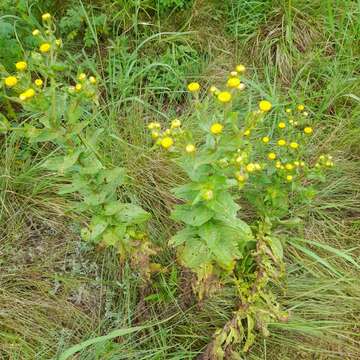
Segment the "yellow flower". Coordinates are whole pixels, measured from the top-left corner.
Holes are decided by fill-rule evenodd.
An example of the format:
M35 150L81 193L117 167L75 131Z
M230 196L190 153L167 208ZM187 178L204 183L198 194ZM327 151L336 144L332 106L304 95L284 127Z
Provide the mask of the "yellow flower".
M305 127L304 129L304 133L308 135L312 134L313 133L313 129L310 127Z
M238 90L243 91L246 87L247 86L243 83L240 83L238 87L237 88Z
M178 119L174 119L171 123L171 128L179 128L181 125L181 121Z
M299 146L299 144L295 142L291 142L290 145L291 148L293 149L297 149Z
M210 87L209 91L214 94L215 93L219 92L218 88L217 87L213 85L213 86Z
M218 96L217 95L219 101L223 103L227 103L231 101L232 97L231 93L226 91L223 91L219 93Z
M307 111L306 113L304 110L303 115L305 117L307 117L309 115Z
M40 87L44 84L43 83L42 79L36 79L34 82L36 86Z
M82 89L82 85L80 84L76 84L75 89L77 92L81 91Z
M246 165L246 171L252 173L250 172L254 172L256 169L256 168L255 164L251 163L250 163Z
M262 138L262 142L266 144L269 143L270 139L268 136L266 136Z
M90 76L89 78L89 82L92 84L96 84L96 82L97 82L95 77L94 76Z
M238 171L235 175L236 179L240 182L245 182L246 180L246 176L242 174L239 172Z
M258 163L254 163L255 169L256 170L261 170L261 165Z
M34 90L30 88L31 89L28 89L24 92L19 95L20 100L22 101L32 98L36 94Z
M173 144L174 143L172 138L170 137L164 137L161 141L161 146L165 149L169 149Z
M267 112L271 110L272 106L272 105L269 101L265 100L261 100L263 101L260 101L259 105L259 109L264 112Z
M48 43L45 43L41 44L39 50L41 51L39 52L45 53L49 52L51 47L52 46Z
M300 162L298 161L294 161L294 166L299 167L300 166Z
M156 131L152 131L151 135L153 139L157 139L159 137L159 133Z
M40 35L40 30L36 29L35 28L32 32L33 37L34 36L36 36Z
M60 39L56 39L55 42L55 43L59 48L62 44L62 40Z
M148 124L148 129L152 130L153 129L160 129L161 127L160 123L156 122L152 122Z
M284 139L280 139L279 141L278 139L277 145L280 146L285 146L286 145L286 141Z
M21 62L17 62L15 65L17 70L22 71L26 70L27 68L27 63L24 61L19 61Z
M285 113L291 113L293 111L289 108L288 107L285 111L287 112Z
M15 86L16 85L18 81L16 77L14 76L9 76L4 79L4 81L6 86L10 88L11 87Z
M288 163L285 165L285 168L290 171L293 170L294 166L292 164Z
M85 80L87 76L86 75L85 73L80 73L78 77L78 80L83 81Z
M303 111L305 108L305 106L301 104L297 106L297 110L299 111Z
M164 131L165 135L170 135L171 133L171 129L167 129Z
M287 175L286 178L287 181L290 182L293 180L293 176L291 175Z
M185 149L187 153L191 153L195 152L196 149L194 145L193 144L189 144L185 147L187 148Z
M277 161L275 165L276 168L280 169L281 167L281 162L279 161Z
M305 162L304 161L300 161L300 167L304 167L305 166Z
M248 129L244 131L244 135L247 136L249 136L251 134L251 130L249 129Z
M51 19L51 15L48 13L44 13L42 16L42 20L45 21L49 21Z
M210 130L212 134L217 135L221 133L223 129L223 125L219 123L215 123L211 125Z
M213 197L214 195L212 190L206 190L202 195L203 199L208 201L209 200L213 199Z
M240 64L236 66L236 71L239 73L244 73L246 71L246 67L244 65Z
M200 84L196 82L190 82L192 83L188 84L188 87L187 87L190 92L196 92L200 90Z
M231 71L230 74L232 77L236 77L238 74L238 72L236 71Z
M230 78L229 78L227 82L227 86L230 88L237 88L240 84L240 79L236 77L232 77Z
M284 122L280 122L278 125L279 128L282 129L286 128L286 124Z
M276 158L276 154L272 152L268 154L268 159L271 160L275 160Z

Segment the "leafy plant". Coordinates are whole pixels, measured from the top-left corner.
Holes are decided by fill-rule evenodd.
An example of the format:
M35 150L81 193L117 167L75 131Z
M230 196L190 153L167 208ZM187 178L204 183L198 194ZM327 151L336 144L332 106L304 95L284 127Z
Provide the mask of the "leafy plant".
M309 115L301 104L294 109L288 108L281 115L271 116L272 104L266 100L260 101L258 111L244 111L244 102L241 95L245 87L239 78L246 68L240 64L230 75L226 83L228 89L221 91L214 86L210 87L211 97L200 100L200 84L190 83L188 88L195 98L194 122L197 127L190 126L183 128L181 119L173 120L169 129L162 130L158 122L149 123L149 127L156 146L165 149L172 158L187 174L188 182L180 187L174 188L173 192L182 204L176 205L171 215L172 219L185 226L170 239L169 244L176 247L180 263L197 275L192 287L200 300L222 287L229 286L236 288L240 304L233 318L215 335L205 354L205 359L227 359L234 344L241 344L243 352L247 352L255 340L255 329L261 329L264 335L268 334L267 325L272 319L285 320L288 316L280 308L273 291L273 285L281 286L280 280L285 274L283 259L283 241L279 231L281 218L289 216L287 204L294 193L301 194L309 188L307 182L321 179L324 168L334 166L330 156L321 155L315 165L306 156L306 140L313 132ZM236 201L239 197L247 200L256 209L256 215L253 223L247 223L238 216L240 207ZM288 222L297 220L289 218Z
M75 80L67 64L60 61L59 54L63 42L54 36L55 28L51 15L47 13L42 16L44 29L34 29L33 36L37 39L38 50L32 52L29 58L16 63L17 72L11 75L3 69L3 80L1 90L10 108L15 104L23 109L23 116L12 123L3 115L1 125L3 132L11 131L24 138L35 147L41 143L45 143L53 150L43 165L48 171L55 171L64 177L68 183L61 187L59 193L63 195L73 193L81 202L76 206L76 210L91 214L92 218L89 225L82 229L82 239L107 247L111 246L116 248L122 260L129 258L140 267L141 272L147 276L149 275L149 257L153 252L146 230L146 224L150 215L140 207L131 203L122 203L116 191L128 181L124 168L108 164L101 153L99 142L103 129L92 127L91 120L96 114L96 108L98 101L97 79L93 76L88 77L85 73L77 74ZM68 74L75 83L69 86L64 83L64 74Z

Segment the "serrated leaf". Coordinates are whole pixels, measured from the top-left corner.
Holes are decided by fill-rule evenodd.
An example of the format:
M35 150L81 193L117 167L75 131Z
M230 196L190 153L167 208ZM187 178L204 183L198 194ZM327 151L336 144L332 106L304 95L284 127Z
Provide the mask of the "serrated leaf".
M212 210L201 204L195 206L185 205L179 205L172 211L171 216L172 219L192 226L201 226L212 218L214 214Z
M185 227L185 228L179 231L173 236L171 237L169 241L169 245L172 246L176 247L191 239L195 238L197 235L197 231L195 228L189 227Z

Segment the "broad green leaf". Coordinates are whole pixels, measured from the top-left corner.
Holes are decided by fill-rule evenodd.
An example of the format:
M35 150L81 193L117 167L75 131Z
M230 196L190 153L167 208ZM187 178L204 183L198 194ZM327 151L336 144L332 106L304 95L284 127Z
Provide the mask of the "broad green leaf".
M118 221L130 224L141 224L147 221L151 218L151 215L140 207L134 204L127 203L129 204L123 203L125 204L121 204L121 207L119 211L116 215L116 218Z
M90 240L94 241L95 240L105 231L109 224L108 223L107 219L101 216L94 216L89 227L90 233Z
M185 205L179 205L173 210L171 214L171 218L176 221L183 222L186 224L193 226L200 226L210 220L213 216L214 212L210 209L201 204L195 206Z
M223 225L219 223L214 223L210 222L200 227L199 234L202 239L206 242L207 246L211 252L215 261L221 266L226 269L230 269L233 267L235 259L240 258L241 255L238 248L238 236L235 230Z
M215 218L218 220L226 221L232 218L236 218L237 212L240 208L233 199L231 195L227 192L222 192L216 194L215 198L207 203L207 207L211 209L216 213Z
M211 260L211 255L206 245L203 240L193 238L186 242L184 247L180 253L180 258L182 262L185 266L190 268L195 269Z
M195 228L191 227L185 227L185 228L179 231L169 240L169 244L170 246L174 246L176 247L191 239L195 238L197 235L197 231Z

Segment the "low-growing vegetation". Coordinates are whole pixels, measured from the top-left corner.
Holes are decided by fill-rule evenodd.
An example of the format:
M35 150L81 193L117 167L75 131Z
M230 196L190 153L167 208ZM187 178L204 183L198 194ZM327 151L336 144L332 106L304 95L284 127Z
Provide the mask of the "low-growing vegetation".
M344 358L359 358L359 255L360 181L358 48L360 7L356 1L233 1L150 0L146 1L26 1L0 3L0 137L3 156L0 160L1 221L0 242L0 357L6 359L279 359Z

